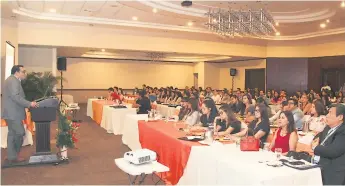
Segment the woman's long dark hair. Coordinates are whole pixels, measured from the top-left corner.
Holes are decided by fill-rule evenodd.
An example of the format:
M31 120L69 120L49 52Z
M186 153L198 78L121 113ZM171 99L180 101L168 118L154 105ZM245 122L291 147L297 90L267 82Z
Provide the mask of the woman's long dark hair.
M230 124L231 123L238 121L238 120L235 115L230 106L228 105L223 105L218 109L221 110L226 113L228 121L227 120L226 126L228 127Z
M190 113L191 115L194 111L198 111L199 110L198 101L196 98L190 98L188 102L190 105L191 103L191 111Z
M319 100L315 100L313 103L315 107L315 110L318 115L318 116L325 115L325 107L323 103L321 103L323 102Z
M257 108L258 106L261 117L261 122L264 122L269 123L269 119L268 114L267 107L264 103L260 103L256 105Z
M208 108L211 109L210 114L208 120L209 121L214 121L214 118L218 115L218 111L216 107L215 103L212 99L210 100L206 100L202 103Z
M338 103L343 103L344 97L343 92L341 91L338 92L337 100L340 99L340 102ZM341 97L340 95L341 93Z
M287 117L288 123L287 132L290 133L294 132L296 130L295 123L292 112L290 111L282 111L280 114L280 115L283 114Z

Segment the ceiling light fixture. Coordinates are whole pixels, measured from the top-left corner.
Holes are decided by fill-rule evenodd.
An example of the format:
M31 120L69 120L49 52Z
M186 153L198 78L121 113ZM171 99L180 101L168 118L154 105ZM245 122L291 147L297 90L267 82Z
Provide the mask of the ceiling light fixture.
M275 25L278 26L279 26L279 22L276 22Z
M49 12L54 13L56 13L56 9L49 9Z
M134 16L133 15L132 20L137 21L138 19L138 18Z
M343 8L345 8L345 1L342 1L341 6Z
M105 52L105 49L100 50L103 52Z
M157 13L157 9L155 8L151 11L153 11L153 13Z
M193 22L188 22L188 26L192 26L193 24Z
M325 23L321 23L320 26L321 28L325 28L326 26L326 24Z
M220 9L216 10L210 9L206 14L208 18L208 23L206 23L210 31L211 31L222 36L233 37L237 36L254 37L262 37L275 35L277 31L275 27L276 24L280 24L275 22L272 15L266 9L252 10L254 9L242 10L235 10L230 8L228 9ZM218 22L212 22L215 18Z
M325 21L328 23L331 21L328 19Z

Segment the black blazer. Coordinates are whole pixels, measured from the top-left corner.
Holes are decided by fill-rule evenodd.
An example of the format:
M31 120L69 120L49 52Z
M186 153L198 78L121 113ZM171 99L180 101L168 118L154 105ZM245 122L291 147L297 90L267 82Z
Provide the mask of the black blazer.
M320 156L319 166L321 165L323 184L326 185L345 185L345 121L325 142L323 146L321 145L316 146L314 150L314 154ZM330 129L331 128L327 126L321 134L319 142L321 144Z

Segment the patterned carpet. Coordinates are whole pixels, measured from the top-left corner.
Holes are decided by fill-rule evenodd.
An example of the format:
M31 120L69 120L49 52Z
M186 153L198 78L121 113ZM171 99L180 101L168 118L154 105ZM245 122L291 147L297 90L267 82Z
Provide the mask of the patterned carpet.
M75 185L128 185L129 183L127 174L121 171L114 163L114 159L122 157L125 152L130 151L127 146L122 144L121 136L116 136L112 134L107 134L106 131L86 116L86 105L81 105L81 109L77 116L78 119L82 119L81 127L79 128L78 135L79 141L77 144L77 149L68 149L68 155L70 160L70 164L52 165L45 165L26 167L19 167L2 169L1 174L1 184L8 185L19 185L23 184L28 185L60 185L64 184ZM56 152L55 139L57 124L56 122L51 125L51 136L52 150ZM35 145L31 146L22 147L23 156L28 159L35 151ZM150 185L154 184L150 175L143 184ZM6 155L6 149L1 149L1 159L3 163ZM156 182L158 178L154 178Z

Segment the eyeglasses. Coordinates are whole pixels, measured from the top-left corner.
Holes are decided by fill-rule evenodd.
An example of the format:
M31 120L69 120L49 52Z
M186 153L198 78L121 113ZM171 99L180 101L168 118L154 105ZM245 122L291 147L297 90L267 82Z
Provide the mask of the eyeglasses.
M294 105L294 102L288 102L288 104L293 105Z

